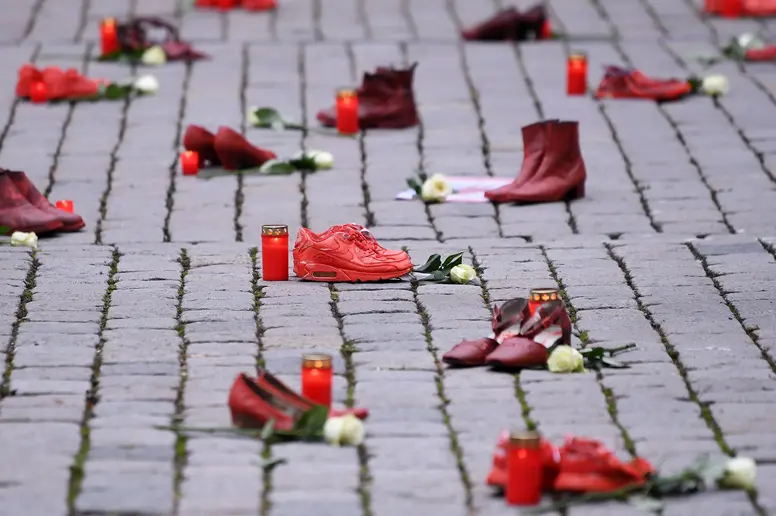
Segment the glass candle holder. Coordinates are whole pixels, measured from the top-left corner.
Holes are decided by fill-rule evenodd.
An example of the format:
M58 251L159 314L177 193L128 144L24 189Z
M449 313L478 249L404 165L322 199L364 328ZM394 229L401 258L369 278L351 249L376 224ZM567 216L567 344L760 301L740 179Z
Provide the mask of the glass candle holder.
M336 113L337 131L341 134L355 134L359 132L359 121L358 119L359 105L358 97L356 91L351 89L342 89L337 92L336 103Z
M69 213L74 213L74 204L72 200L57 200L55 204L56 208Z
M584 53L576 52L569 56L567 66L567 95L584 95L587 90L587 57Z
M743 14L743 0L721 0L721 6L720 10L723 17L730 18L740 18Z
M505 492L505 496L508 504L523 506L537 505L540 501L542 496L542 477L543 473L540 443L540 437L537 432L529 431L511 432L507 448L507 482Z
M180 161L183 175L197 175L199 166L199 157L197 151L187 151L189 150L181 152L180 157Z
M116 21L113 17L102 20L100 29L101 41L101 52L103 56L113 54L120 50L118 39Z
M308 354L303 356L302 361L302 396L316 403L327 407L331 407L333 373L332 362L332 356L324 354Z
M262 235L262 278L266 281L284 281L289 279L288 269L289 264L288 253L289 246L288 237L288 227L285 225L262 225Z
M47 100L47 90L44 82L36 82L31 85L30 90L30 101L34 103L45 103Z
M529 311L532 316L535 313L537 308L543 303L560 299L558 288L536 288L531 290L529 296Z

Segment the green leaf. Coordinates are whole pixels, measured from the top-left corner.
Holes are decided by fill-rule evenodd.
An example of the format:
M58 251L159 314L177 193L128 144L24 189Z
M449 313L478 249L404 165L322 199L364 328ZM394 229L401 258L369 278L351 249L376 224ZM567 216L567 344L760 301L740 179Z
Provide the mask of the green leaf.
M441 259L441 255L437 254L433 254L427 259L426 263L414 269L414 272L429 274L436 271L440 268L442 262Z
M120 60L123 56L123 54L120 50L118 51L107 54L103 54L98 56L97 60L103 62L114 62Z
M298 432L298 435L303 438L312 438L322 436L323 428L328 416L328 408L321 405L314 405L311 409L307 410L297 421L294 426L294 432Z
M449 276L449 271L443 270L437 270L431 274L431 278L430 279L434 281L442 281L446 280Z
M584 358L592 362L598 361L604 358L606 350L602 347L594 347L590 348L586 348L581 350L580 351Z
M420 196L422 195L422 186L418 181L417 179L413 178L408 178L406 181L407 185L413 190L414 190L417 195Z
M106 86L102 92L102 98L109 100L116 100L123 99L127 97L132 93L134 89L132 85L112 83Z
M304 155L298 158L290 160L287 163L294 167L295 170L314 171L318 170L318 168L314 158Z
M276 467L281 464L288 462L285 458L275 458L273 459L269 459L262 462L261 465L262 470L266 472L271 472Z
M292 129L301 129L304 127L294 123L285 119L276 109L269 107L261 107L256 109L253 113L256 118L254 122L254 127L265 128L270 128L275 130Z
M692 76L687 81L690 86L693 93L697 93L700 91L702 84L703 80L697 77L693 76Z
M261 440L267 440L271 438L274 432L275 424L275 420L271 418L264 426L261 431L260 436Z
M11 233L11 228L6 226L0 226L0 235L6 235Z
M598 361L600 364L609 368L623 369L631 367L628 365L608 357L604 357Z
M268 175L289 175L297 170L294 165L286 161L275 159L266 162L260 167L259 172L260 173Z
M460 251L447 257L442 264L441 269L449 272L454 267L461 264L463 259L464 251Z

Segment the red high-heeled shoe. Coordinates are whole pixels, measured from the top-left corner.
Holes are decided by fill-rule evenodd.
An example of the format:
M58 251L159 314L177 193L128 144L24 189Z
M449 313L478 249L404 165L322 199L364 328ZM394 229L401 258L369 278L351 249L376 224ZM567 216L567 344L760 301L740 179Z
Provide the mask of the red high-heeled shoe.
M279 430L292 430L296 421L305 412L298 408L288 405L273 395L246 375L241 373L236 379L231 389L228 402L231 413L233 425L243 428L262 429L270 420L274 420L274 427Z
M215 150L215 135L199 125L189 125L185 131L182 143L185 149L189 151L193 151L198 153L199 161L199 166L214 165L220 165L220 160Z
M314 402L298 394L276 377L267 371L260 370L256 383L284 402L301 410L306 411L317 405ZM364 408L354 408L350 409L329 409L329 417L338 417L351 414L362 420L368 418L368 409Z
M230 128L221 126L215 136L214 143L215 150L223 167L228 170L239 170L249 168L258 167L262 165L266 162L277 157L274 152L254 146L249 142L240 134Z

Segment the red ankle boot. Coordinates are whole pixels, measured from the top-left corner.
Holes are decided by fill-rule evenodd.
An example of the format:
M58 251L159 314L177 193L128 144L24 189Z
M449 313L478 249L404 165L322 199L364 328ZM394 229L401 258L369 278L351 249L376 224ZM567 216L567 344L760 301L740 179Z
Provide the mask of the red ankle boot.
M32 205L16 187L9 174L4 170L0 169L0 227L8 227L12 231L33 232L40 235L59 230L63 227L63 222L58 216L41 210Z
M484 195L490 200L497 203L504 202L509 202L510 193L524 184L537 172L544 157L546 149L550 123L558 123L558 120L548 120L529 125L522 128L523 148L524 156L521 168L515 180L511 183L492 190L486 191Z
M261 166L266 162L277 157L275 153L255 146L251 144L241 135L232 129L221 126L214 138L214 148L223 167L228 170L238 170L257 167Z
M186 150L197 152L200 166L212 165L216 166L222 164L215 149L215 135L199 125L189 125L186 130L183 139L183 145Z
M525 203L548 202L555 202L567 199L574 199L584 197L584 186L586 178L586 172L579 145L578 122L549 122L548 128L545 152L538 170L523 184L500 190L499 202L521 202Z
M67 212L56 208L39 191L29 179L24 172L18 171L5 171L6 175L10 178L17 190L26 198L28 202L41 211L57 218L61 221L63 225L59 230L69 232L78 231L84 227L85 223L79 215Z

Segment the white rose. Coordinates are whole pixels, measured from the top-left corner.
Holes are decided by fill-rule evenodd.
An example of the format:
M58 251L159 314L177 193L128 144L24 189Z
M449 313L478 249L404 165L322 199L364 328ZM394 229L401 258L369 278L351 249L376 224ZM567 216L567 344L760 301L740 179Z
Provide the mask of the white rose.
M11 239L11 246L22 246L29 247L33 249L37 249L38 237L34 232L24 233L26 232L17 232L12 232Z
M253 106L247 109L246 120L249 125L256 128L260 122L260 121L256 114L257 107Z
M158 45L155 45L145 50L141 57L141 62L146 65L153 66L157 66L165 64L167 60L166 58L166 54L162 47Z
M721 95L726 93L729 89L728 81L726 77L721 75L712 75L704 78L702 81L701 90L708 95Z
M365 434L364 424L357 417L352 414L348 414L344 416L329 418L325 423L323 431L325 440L331 444L336 446L343 445L359 445L363 443Z
M736 41L739 46L745 49L759 49L764 48L765 44L756 34L750 33L744 33L736 38Z
M315 150L310 150L305 153L301 152L296 155L294 159L300 159L304 157L312 158L316 166L316 170L327 170L332 168L334 164L334 159L333 154L325 151Z
M471 266L466 264L461 264L452 268L450 272L450 276L452 281L459 284L466 284L472 281L476 277L476 273L475 269Z
M719 479L718 484L722 487L733 489L753 490L755 488L756 470L756 464L754 460L748 457L738 457L728 460L723 476Z
M584 363L584 359L581 353L577 350L567 345L559 345L553 350L548 359L547 364L549 371L555 373L564 373L585 372Z
M135 81L133 85L134 89L141 93L146 94L153 94L157 92L160 86L158 80L154 76L150 75L142 76Z
M422 200L430 202L437 202L444 201L452 192L452 188L444 175L440 174L435 174L426 180L423 184L421 190Z

